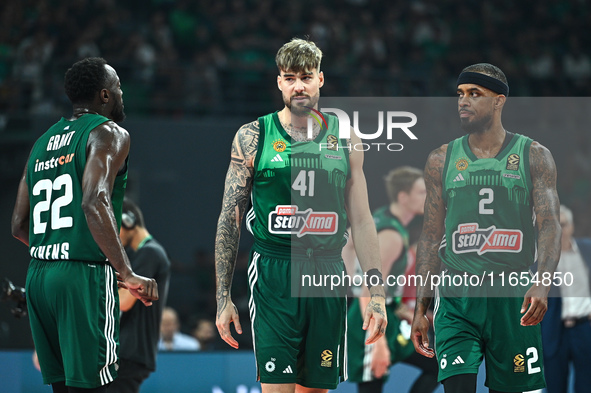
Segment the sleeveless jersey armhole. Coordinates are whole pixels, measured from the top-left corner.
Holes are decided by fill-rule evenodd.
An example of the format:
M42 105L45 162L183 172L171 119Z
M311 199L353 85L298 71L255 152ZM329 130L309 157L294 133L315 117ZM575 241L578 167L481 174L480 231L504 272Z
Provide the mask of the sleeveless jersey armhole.
M350 157L351 149L349 148L345 153L344 149L340 149L341 146L349 146L350 141L344 138L339 138L340 145L339 149L343 151L347 165L347 177L346 175L347 182L351 178L351 174ZM326 117L328 126L326 133L333 127L333 123L337 120L336 116L323 113ZM338 127L338 122L337 126Z
M91 134L96 128L109 121L111 119L98 115L96 115L101 117L97 119L97 124L92 127L86 132L82 136L78 145L76 148L76 153L81 159L76 161L76 165L79 165L78 169L81 177L83 176L87 161L88 145L88 140ZM88 114L84 116L89 116ZM116 175L119 176L119 173Z
M454 140L450 142L449 142L446 153L446 156L444 164L441 181L442 183L442 195L443 199L447 206L447 197L446 180L448 167L454 144L455 140Z
M257 151L253 165L253 177L254 177L258 169L258 165L261 157L264 145L265 130L265 126L264 117L260 117L258 118L259 126L259 136L257 148Z
M350 150L345 152L343 152L343 154L347 163L347 179L348 181L351 177L350 155ZM342 138L340 140L341 145L343 146L347 146L347 140Z
M530 159L530 153L531 145L534 141L530 138L527 138L525 142L523 155L524 157L524 170L526 178L526 183L530 191L530 195L533 201L533 183L531 178ZM533 202L532 205L533 207Z
M126 174L128 169L129 159L129 154L125 159L123 166L121 167L116 176L119 177L120 177Z

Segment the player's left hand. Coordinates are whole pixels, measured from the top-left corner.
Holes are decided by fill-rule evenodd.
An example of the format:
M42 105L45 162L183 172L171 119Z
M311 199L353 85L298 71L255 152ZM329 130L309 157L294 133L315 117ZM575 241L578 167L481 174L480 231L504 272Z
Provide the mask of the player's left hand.
M218 299L218 309L216 317L216 326L221 338L234 349L239 349L239 344L233 336L231 335L230 324L234 323L235 330L238 334L242 334L242 331L237 308L228 296Z
M158 300L158 287L156 282L154 279L145 277L133 273L122 283L125 287L131 294L142 302L146 306L151 306L153 301Z
M121 277L119 273L120 272L115 272L116 275L118 288L128 289Z
M413 319L411 330L411 339L415 348L416 352L426 357L431 358L435 357L435 353L433 349L429 347L429 343L428 332L430 326L430 322L426 315L416 315Z
M534 326L541 322L548 308L548 302L547 298L549 287L534 284L527 292L524 297L524 300L520 312L525 314L521 319L521 326Z
M385 297L381 296L372 296L371 300L368 304L365 311L364 316L363 330L367 330L372 320L374 321L374 325L373 330L364 344L370 344L374 343L385 334L387 323L388 323L385 311Z

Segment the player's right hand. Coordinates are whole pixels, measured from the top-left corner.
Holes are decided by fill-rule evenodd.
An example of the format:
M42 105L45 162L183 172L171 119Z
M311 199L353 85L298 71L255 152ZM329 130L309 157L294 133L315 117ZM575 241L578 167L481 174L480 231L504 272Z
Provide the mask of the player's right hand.
M129 277L125 279L123 283L132 295L137 298L144 303L145 306L151 306L153 301L159 300L158 289L156 281L154 279L141 276L132 273Z
M230 330L230 323L233 322L237 333L242 334L241 324L240 323L237 308L229 298L218 300L218 311L216 317L216 326L221 337L227 344L236 349L239 349L239 344L233 337Z
M364 330L370 329L370 335L365 342L366 345L373 344L380 338L384 336L388 322L385 310L385 297L381 296L372 296L370 301L367 306L364 313L364 322L362 328ZM369 326L373 324L373 329Z
M431 358L435 356L434 350L429 347L428 330L430 325L429 320L426 315L420 316L416 314L412 324L411 331L411 338L416 351L417 352L422 355Z

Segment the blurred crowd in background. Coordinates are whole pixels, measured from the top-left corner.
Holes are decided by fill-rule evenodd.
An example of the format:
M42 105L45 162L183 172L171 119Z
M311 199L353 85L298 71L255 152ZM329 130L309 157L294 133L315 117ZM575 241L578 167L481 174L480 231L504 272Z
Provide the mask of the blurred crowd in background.
M588 96L591 89L591 34L584 34L591 25L591 1L544 0L536 2L506 0L430 0L408 1L350 0L340 1L202 0L3 0L0 4L0 135L11 120L34 115L64 115L70 112L70 104L63 92L63 76L66 69L81 57L103 56L118 72L122 82L127 114L137 116L165 116L175 118L224 115L257 116L281 106L280 95L274 82L277 71L274 60L277 49L290 38L308 36L325 52L322 67L328 80L321 93L326 96L454 96L457 74L466 65L486 61L497 65L507 74L512 96ZM201 318L215 318L214 263L211 250L196 250L194 261L173 264L173 287L197 289L192 291L172 292L168 301L179 313L182 329L189 334ZM573 211L585 211L591 202L591 132L581 129L565 176L559 179L559 189ZM234 300L247 302L246 268L248 256L244 252L239 255L234 281ZM591 235L591 219L577 221L578 235ZM241 339L244 346L249 346L250 336L246 330ZM247 311L247 303L236 306Z
M591 24L591 4L587 1L544 0L536 2L504 0L476 0L454 1L425 0L388 2L376 0L315 1L231 0L131 0L123 2L112 0L3 0L0 8L0 112L54 113L69 105L61 89L64 70L79 58L101 55L118 70L123 84L128 112L138 114L185 116L226 113L257 115L279 97L273 83L261 83L278 74L273 60L277 49L291 37L308 35L324 52L323 68L329 81L323 89L323 96L447 96L454 93L454 83L459 71L466 65L486 60L502 68L509 78L512 96L585 96L591 85L591 34L582 34Z

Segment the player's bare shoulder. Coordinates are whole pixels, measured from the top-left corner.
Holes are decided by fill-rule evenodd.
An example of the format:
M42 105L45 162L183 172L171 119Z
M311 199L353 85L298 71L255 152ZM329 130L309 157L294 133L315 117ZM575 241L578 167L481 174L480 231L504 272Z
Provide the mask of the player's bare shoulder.
M232 145L232 162L236 164L252 167L254 162L258 147L258 143L260 132L259 120L255 120L255 121L245 124L238 129Z
M539 179L545 182L551 182L555 181L556 175L556 166L552 155L548 148L547 148L538 142L534 141L531 144L529 153L530 169L533 180Z
M554 162L554 158L550 152L550 150L540 143L533 141L529 149L529 168L533 185L535 190L554 189L556 188L556 165Z
M428 161L429 160L433 160L436 162L440 162L443 164L445 161L446 153L447 155L448 144L445 144L433 150L429 155Z
M105 145L109 145L118 151L121 150L129 150L130 140L130 136L128 131L113 121L108 121L99 125L92 130L88 138L87 149L94 147L100 147Z
M424 174L426 183L436 184L440 184L442 179L443 168L444 168L448 146L449 145L445 144L434 150L429 154L425 168Z

